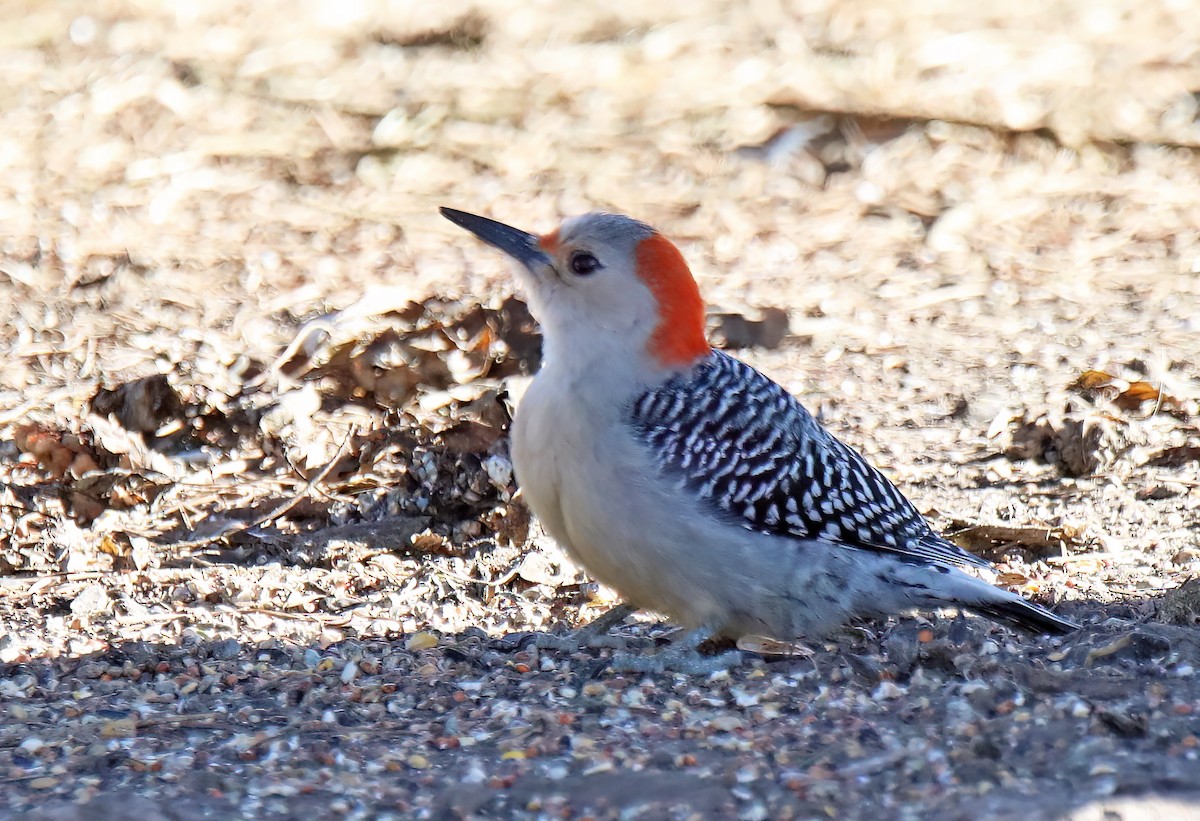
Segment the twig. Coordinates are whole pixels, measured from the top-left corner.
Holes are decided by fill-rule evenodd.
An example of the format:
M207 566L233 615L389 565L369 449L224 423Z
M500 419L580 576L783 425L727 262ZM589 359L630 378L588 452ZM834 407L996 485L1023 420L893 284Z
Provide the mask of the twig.
M171 613L151 614L117 616L116 620L118 624L126 625L144 623L164 623L192 618L195 614L187 613Z
M69 573L63 572L56 572L40 574L29 576L17 576L0 579L0 588L15 587L26 585L35 585L39 583L49 583L56 580L67 583L78 581L108 577L112 575L111 571L78 571Z
M318 613L292 613L280 610L267 608L240 608L234 612L242 614L249 613L267 615L278 618L310 622L318 622L324 625L337 626L344 626L350 623L353 616L342 616L326 615Z
M487 587L499 587L506 584L518 575L522 562L518 561L507 571L499 578L492 580L476 579L456 574L442 568L436 566L432 568L436 573L461 583L479 585Z
M1189 487L1200 487L1200 480L1194 479L1162 473L1153 474L1153 480L1160 482L1168 482L1183 485Z

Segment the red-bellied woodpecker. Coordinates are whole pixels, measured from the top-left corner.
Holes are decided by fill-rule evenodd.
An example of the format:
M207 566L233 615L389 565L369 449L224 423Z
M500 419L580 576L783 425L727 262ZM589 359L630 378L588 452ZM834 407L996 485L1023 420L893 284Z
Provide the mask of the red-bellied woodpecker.
M547 531L596 578L614 588L632 604L662 612L687 625L730 638L759 634L784 640L822 634L855 616L946 606L965 608L1034 633L1066 633L1077 625L963 570L989 570L990 564L939 536L899 490L855 451L832 436L782 386L706 342L704 304L681 251L656 230L629 217L597 212L570 219L541 237L477 216L443 207L443 216L516 259L532 312L544 330L544 363L518 407L512 433L512 457L524 497Z

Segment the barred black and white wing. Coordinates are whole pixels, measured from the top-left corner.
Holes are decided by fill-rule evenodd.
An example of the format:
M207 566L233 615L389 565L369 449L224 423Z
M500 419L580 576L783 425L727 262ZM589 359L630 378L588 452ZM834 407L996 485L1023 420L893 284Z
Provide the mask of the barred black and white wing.
M896 487L857 453L827 432L789 392L751 367L716 350L702 364L639 396L630 410L629 422L636 433L655 455L663 472L732 520L750 530L841 544L861 549L891 553L908 560L990 567L988 562L965 551L938 535Z

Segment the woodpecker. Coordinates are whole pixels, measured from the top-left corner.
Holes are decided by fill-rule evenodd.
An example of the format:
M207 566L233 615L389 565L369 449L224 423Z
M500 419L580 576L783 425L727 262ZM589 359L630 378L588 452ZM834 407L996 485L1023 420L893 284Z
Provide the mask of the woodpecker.
M441 215L515 259L531 311L543 329L543 363L517 408L512 431L512 455L516 477L526 501L551 536L594 577L615 589L633 606L654 610L714 637L764 636L788 642L824 635L852 618L947 606L964 608L1033 633L1065 634L1078 626L974 574L990 572L991 564L944 539L886 477L829 432L787 391L754 368L709 345L705 332L705 308L697 285L679 248L652 227L622 214L592 213L572 218L550 233L538 236L480 216L442 207Z

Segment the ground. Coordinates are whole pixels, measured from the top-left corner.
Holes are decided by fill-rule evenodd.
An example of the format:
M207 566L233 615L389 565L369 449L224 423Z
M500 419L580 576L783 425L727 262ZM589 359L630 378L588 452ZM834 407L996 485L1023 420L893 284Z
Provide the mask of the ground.
M354 817L1135 818L1200 814L1200 592L1184 583L1200 570L1200 161L1198 8L1186 3L1062 0L1017 10L926 2L399 3L138 3L4 2L0 53L0 669L0 813L38 818ZM656 225L681 245L709 302L714 338L781 382L895 480L940 529L999 564L1000 581L1083 624L1068 638L1030 637L948 611L859 624L798 654L757 656L713 677L615 673L609 646L544 650L545 635L590 620L615 602L542 537L515 494L506 434L511 409L538 363L540 339L500 257L437 215L439 204L478 212L539 232L584 209L621 210ZM601 643L652 653L671 627L643 613Z

